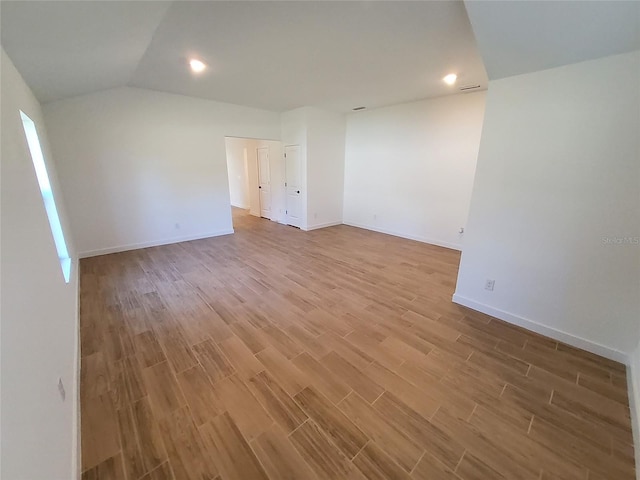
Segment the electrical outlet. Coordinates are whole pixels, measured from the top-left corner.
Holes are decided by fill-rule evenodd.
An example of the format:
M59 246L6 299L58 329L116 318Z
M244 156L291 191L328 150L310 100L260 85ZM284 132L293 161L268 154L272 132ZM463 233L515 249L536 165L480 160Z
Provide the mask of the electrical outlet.
M492 291L494 290L495 282L495 280L491 279L487 279L485 283L485 290Z
M66 393L64 385L61 376L58 381L58 390L62 400L64 402L66 398Z
M377 220L377 214L374 214L373 217L374 220Z
M175 223L175 229L180 229L180 225L179 223Z

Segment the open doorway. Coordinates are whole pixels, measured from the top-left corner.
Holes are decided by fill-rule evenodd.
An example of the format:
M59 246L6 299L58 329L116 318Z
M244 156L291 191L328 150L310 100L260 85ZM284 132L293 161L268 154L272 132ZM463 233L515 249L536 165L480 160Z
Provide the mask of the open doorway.
M252 216L285 223L285 209L284 170L282 144L278 141L249 138L231 137L225 137L230 200L234 229L245 217Z

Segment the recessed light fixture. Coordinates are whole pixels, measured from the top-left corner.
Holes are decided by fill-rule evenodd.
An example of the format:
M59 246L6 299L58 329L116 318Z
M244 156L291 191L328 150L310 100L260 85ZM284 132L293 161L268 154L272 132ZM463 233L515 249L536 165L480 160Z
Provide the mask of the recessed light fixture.
M450 73L443 78L443 81L449 85L453 85L456 81L457 79L457 75L453 73Z
M189 62L192 71L196 73L200 73L206 69L206 65L201 61L197 59L191 59Z

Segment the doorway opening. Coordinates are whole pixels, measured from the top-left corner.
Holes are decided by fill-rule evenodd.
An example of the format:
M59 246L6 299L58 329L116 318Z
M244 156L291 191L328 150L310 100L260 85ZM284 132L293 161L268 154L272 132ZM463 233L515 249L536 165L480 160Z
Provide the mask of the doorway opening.
M231 137L225 137L225 141L231 210L234 229L250 216L257 217L285 224L285 211L284 162L282 145L280 141L251 138Z

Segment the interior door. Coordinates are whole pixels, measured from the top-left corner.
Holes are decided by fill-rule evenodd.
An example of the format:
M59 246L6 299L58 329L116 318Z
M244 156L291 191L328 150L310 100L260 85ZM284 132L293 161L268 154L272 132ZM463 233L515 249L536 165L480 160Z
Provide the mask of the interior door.
M260 216L269 219L271 218L271 198L270 175L269 151L268 147L262 147L257 149L258 177L259 190L260 208Z
M293 226L300 227L301 223L301 204L300 187L301 183L300 166L300 149L299 145L291 145L284 148L285 161L286 197L286 223Z

